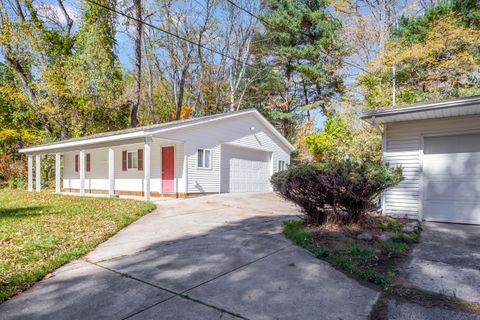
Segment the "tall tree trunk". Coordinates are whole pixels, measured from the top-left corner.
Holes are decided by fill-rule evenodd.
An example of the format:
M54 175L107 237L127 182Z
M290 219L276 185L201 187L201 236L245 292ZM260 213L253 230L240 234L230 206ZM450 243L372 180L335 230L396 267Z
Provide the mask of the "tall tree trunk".
M50 128L47 116L41 113L37 105L36 92L31 86L27 72L22 65L19 60L13 53L9 43L3 43L4 55L7 62L13 69L20 80L28 97L32 110L39 119L45 132L50 136L52 135L52 131ZM3 1L0 0L0 20L2 28L6 24L12 23L9 18ZM19 2L17 4L21 20L24 21L24 15Z
M188 69L190 65L190 61L192 50L193 49L190 49L182 69L179 87L178 97L176 107L176 120L180 120L181 116L183 102L184 90L187 75Z
M182 70L181 77L179 85L179 90L177 103L176 108L176 119L174 120L180 120L181 116L182 107L183 101L184 90L186 78L186 76L188 68L188 64L185 64Z
M332 115L336 112L334 110L330 108L324 103L323 102L320 106L321 109L323 114L326 116ZM323 98L323 93L319 83L316 83L317 97ZM324 98L323 100L325 100Z
M142 22L142 5L141 0L134 0L135 16L136 20L136 28L134 44L135 48L135 90L134 97L132 102L131 111L131 127L133 128L137 127L139 123L138 118L138 110L140 102L141 88L141 67L142 49L141 51L142 41L143 26Z
M308 106L309 106L308 91L306 84L304 79L302 79L302 83L304 95L305 105ZM307 112L307 119L310 120L310 110L308 107Z
M149 54L149 50L151 47L150 40L149 42L149 37L145 37L144 41L145 55L147 66L148 75L149 79L148 84L148 103L150 116L150 120L149 123L152 124L156 124L155 109L155 105L153 97L153 84L154 80L152 63L150 60L151 58ZM147 46L147 41L149 44L148 48Z

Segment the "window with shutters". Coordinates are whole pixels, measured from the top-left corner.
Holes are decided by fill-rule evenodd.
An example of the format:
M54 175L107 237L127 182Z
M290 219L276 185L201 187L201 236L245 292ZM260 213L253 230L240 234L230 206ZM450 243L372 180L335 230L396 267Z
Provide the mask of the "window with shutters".
M127 154L127 168L130 169L137 169L138 165L138 155L137 151L129 151Z
M91 168L91 156L88 152L85 157L86 159L85 158L86 163L85 168L86 166L86 172L90 172ZM79 172L80 165L79 160L79 154L76 154L75 157L75 172Z

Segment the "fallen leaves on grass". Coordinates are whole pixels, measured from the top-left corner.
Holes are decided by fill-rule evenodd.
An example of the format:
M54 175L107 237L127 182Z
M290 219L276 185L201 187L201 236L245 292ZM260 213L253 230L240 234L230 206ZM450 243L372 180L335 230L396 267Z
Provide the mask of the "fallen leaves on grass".
M76 258L86 253L124 227L155 208L153 204L141 201L100 198L78 197L63 195L51 194L46 192L36 193L30 193L19 190L1 190L0 199L0 302L29 286L63 264Z

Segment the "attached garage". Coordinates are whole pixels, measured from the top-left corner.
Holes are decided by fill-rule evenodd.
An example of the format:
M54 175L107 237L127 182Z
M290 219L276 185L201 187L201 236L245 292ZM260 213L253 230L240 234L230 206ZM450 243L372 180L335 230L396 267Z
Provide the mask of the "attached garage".
M382 197L382 209L385 214L430 221L473 224L480 224L480 96L466 98L435 103L400 106L393 108L374 110L363 113L361 117L369 122L383 132L382 156L384 162L403 168L404 179L399 185L386 191Z
M234 193L245 192L263 192L271 190L270 183L270 177L272 173L272 154L266 151L235 146L227 145L222 145L221 182L221 192L230 192Z

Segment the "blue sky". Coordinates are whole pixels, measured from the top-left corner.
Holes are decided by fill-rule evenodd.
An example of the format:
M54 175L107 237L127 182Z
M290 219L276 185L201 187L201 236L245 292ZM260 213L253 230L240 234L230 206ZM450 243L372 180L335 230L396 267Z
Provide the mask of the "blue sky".
M133 58L133 41L126 33L126 25L119 23L119 32L117 32L116 37L118 48L118 56L123 67L128 70L131 70ZM83 0L66 0L65 5L67 10L72 18L78 22L79 13L83 4ZM345 68L345 72L350 75L345 78L346 86L355 86L355 79L360 71L356 68L351 66ZM325 118L319 110L315 110L311 113L316 119L316 127L321 128ZM61 20L63 17L56 1L54 0L43 0L45 4L47 4L51 6ZM349 57L353 63L358 64L362 67L364 67L361 62L353 57ZM405 5L412 2L410 0L401 0L401 5ZM217 14L222 15L221 9ZM193 2L188 4L195 6ZM198 1L195 2L200 5Z
M121 23L123 18L121 16L118 31L116 36L118 55L122 66L127 70L131 70L133 67L133 58L134 53L133 48L133 40L126 32L126 26ZM79 13L81 9L82 4L82 0L67 0L65 4L67 10L74 20L78 20ZM322 113L318 110L314 110L310 113L315 119L315 125L317 128L321 128L325 119ZM56 7L56 2L51 2L50 5ZM58 15L60 18L60 10ZM49 2L54 0L47 0ZM222 14L221 12L216 14ZM150 28L147 25L146 28Z

